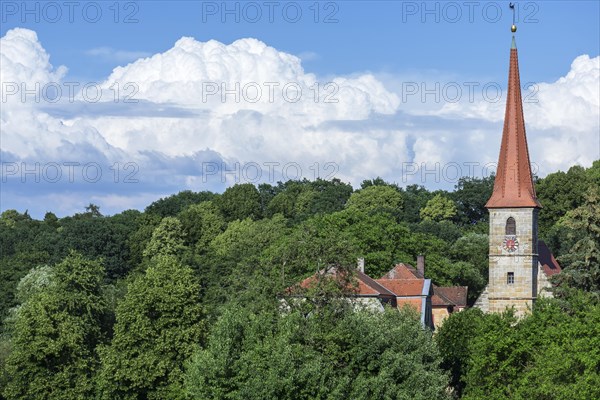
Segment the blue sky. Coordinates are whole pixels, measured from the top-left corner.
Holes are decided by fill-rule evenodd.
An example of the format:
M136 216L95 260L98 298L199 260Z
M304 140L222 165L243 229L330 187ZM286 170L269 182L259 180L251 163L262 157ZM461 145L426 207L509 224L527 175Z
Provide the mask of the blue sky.
M60 6L61 17L57 18L53 7L44 8L44 2L29 2L32 13L27 14L19 2L6 1L3 6L2 35L13 27L23 27L35 30L55 65L69 65L69 76L84 79L99 79L107 75L123 59L88 55L90 49L105 47L131 53L152 54L168 50L181 36L191 36L203 42L212 38L227 44L244 37L256 38L280 50L298 55L310 55L305 67L318 74L347 74L359 71L406 71L426 69L447 71L458 75L504 77L506 53L500 51L510 43L509 29L513 14L506 1L459 2L383 1L329 1L270 2L136 1L121 1L117 8L113 2L82 2L73 7L71 24L68 7ZM598 54L599 40L600 1L531 1L517 2L519 47L527 51L527 62L520 67L526 76L531 68L538 80L557 80L578 54ZM96 19L97 8L103 12L97 23L88 22ZM11 3L16 5L17 11L12 10Z
M139 84L139 101L135 106L119 103L90 104L83 101L34 104L29 99L19 104L3 99L4 108L17 107L20 113L2 111L2 210L16 208L39 217L51 209L63 216L80 210L92 200L109 214L129 208L141 208L158 198L184 189L221 191L236 180L207 181L207 161L250 168L255 162L266 172L270 163L299 163L305 167L302 176L310 178L306 165L335 163L337 176L356 185L362 180L380 175L401 184L418 183L431 188L454 186L438 165L438 177L422 175L420 180L407 180L408 163L439 165L466 164L477 153L481 164L496 159L504 103L481 100L481 90L475 90L475 100L454 102L432 96L405 98L407 87L464 86L465 81L506 86L512 12L505 1L462 2L380 1L232 2L168 1L75 2L71 9L65 2L37 2L2 1L0 37L7 37L3 51L3 91L11 84L59 82L104 83L104 90L114 82ZM600 1L527 1L516 2L521 81L537 84L530 96L537 101L525 107L533 161L539 163L540 175L577 164L586 166L600 157L597 84L600 47ZM310 105L294 110L295 105L263 106L220 104L196 108L192 99L203 94L190 88L190 78L199 89L209 80L203 73L233 82L253 80L337 82L343 99L338 108ZM19 170L37 162L51 169L56 162L64 176L69 172L63 163L98 164L104 173L100 182L53 180L39 171L28 177ZM212 40L222 43L215 66L209 63L210 49L201 44ZM125 165L138 169L134 186L122 183ZM282 136L299 125L303 126L289 142ZM191 68L171 76L169 64ZM163 53L162 62L142 59ZM583 121L580 128L570 130L573 121ZM29 131L17 127L34 120ZM183 37L194 38L193 42L177 42ZM252 57L252 65L240 66ZM31 178L41 173L40 183ZM299 57L298 63L284 54Z

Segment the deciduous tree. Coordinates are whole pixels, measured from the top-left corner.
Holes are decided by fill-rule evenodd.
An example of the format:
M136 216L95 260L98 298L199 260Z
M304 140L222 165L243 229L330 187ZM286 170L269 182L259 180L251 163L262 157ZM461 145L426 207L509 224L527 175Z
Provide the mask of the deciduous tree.
M152 265L146 270L145 274L138 277L128 286L127 294L117 308L113 339L110 345L100 349L102 368L98 383L101 397L107 399L174 399L181 398L181 386L183 379L183 363L201 343L204 333L203 310L200 304L200 287L191 268L182 265L174 255L157 254L152 260Z
M556 293L563 296L567 294L570 288L580 289L590 293L600 300L600 191L598 186L591 186L586 194L584 204L576 209L568 212L563 222L564 226L570 229L573 235L583 235L574 245L568 253L559 259L565 267L561 274L557 275L554 280L558 285Z
M102 330L102 322L107 311L101 292L101 284L104 272L102 266L97 262L85 259L79 254L73 252L53 268L53 282L30 294L16 312L10 334L13 349L7 360L6 368L9 380L3 394L9 399L60 399L91 398L95 395L94 386L94 376L99 366L96 347L106 339L105 334Z
M390 186L373 185L375 186L368 186L352 194L348 200L346 208L350 210L355 210L363 212L382 211L387 212L395 216L399 215L401 211L403 203L402 195L397 188Z
M226 220L227 221L242 220L246 218L257 219L262 216L261 209L261 197L257 188L251 183L237 184L226 189L225 191L215 202L220 208Z
M428 221L435 221L437 222L445 220L450 220L457 215L457 210L456 206L453 201L444 196L440 194L438 194L428 201L425 207L420 210L420 215L423 220Z
M278 312L246 313L242 307L225 312L213 329L207 348L196 354L188 365L186 383L187 392L195 399L215 399L250 400L355 399L359 400L376 399L447 399L446 389L447 377L439 368L440 357L429 333L424 330L413 313L390 310L384 313L374 313L367 311L340 311L324 309L308 317L296 312L284 315Z

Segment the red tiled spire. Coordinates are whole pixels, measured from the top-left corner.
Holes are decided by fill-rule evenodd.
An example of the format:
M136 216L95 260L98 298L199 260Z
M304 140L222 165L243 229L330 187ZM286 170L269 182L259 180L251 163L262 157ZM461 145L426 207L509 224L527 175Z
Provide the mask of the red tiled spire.
M527 144L523 112L518 63L518 57L514 35L511 48L507 98L503 132L497 171L492 195L485 208L534 207L538 208L542 207L537 199L533 183Z

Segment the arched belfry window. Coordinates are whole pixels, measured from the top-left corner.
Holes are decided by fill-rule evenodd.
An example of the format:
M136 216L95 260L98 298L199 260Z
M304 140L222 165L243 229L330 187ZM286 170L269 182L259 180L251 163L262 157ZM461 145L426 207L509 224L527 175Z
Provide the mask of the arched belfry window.
M516 223L514 218L513 217L509 217L507 220L505 230L505 234L508 235L516 235Z

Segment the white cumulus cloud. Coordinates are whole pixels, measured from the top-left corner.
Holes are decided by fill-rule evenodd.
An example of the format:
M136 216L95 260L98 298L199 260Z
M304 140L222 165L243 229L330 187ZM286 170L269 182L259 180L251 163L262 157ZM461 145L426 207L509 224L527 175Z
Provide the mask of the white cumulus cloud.
M455 173L481 175L486 165L497 160L505 99L492 103L483 101L451 103L422 112L423 107L402 106L393 84L373 73L356 73L349 76L333 76L326 80L305 70L300 57L280 51L254 38L241 39L229 44L183 37L165 52L137 59L127 65L117 67L101 82L101 100L92 103L80 92L73 101L22 102L17 94L1 105L0 126L2 133L2 160L11 163L12 173L3 191L3 209L38 204L39 212L54 209L68 213L80 210L91 201L99 203L104 213L117 212L126 207L140 207L155 198L182 190L222 190L226 184L254 179L254 166L262 169L262 182L290 178L337 177L354 185L377 176L403 184L416 183L431 187L451 188L458 178ZM586 166L599 157L599 57L579 56L559 81L538 84L537 102L524 105L532 161L540 166L540 175L578 163ZM34 31L13 28L0 41L2 82L31 83L63 82L66 67L54 68ZM81 168L75 170L75 182L30 182L23 184L15 165L22 162L31 163L74 162L84 166L94 162L103 174L100 180L81 179ZM102 56L115 51L100 48L94 54Z
M0 75L3 83L23 83L33 87L37 84L43 85L49 82L56 82L63 78L67 71L66 66L61 66L55 69L49 62L49 56L38 40L36 32L26 29L17 28L8 31L4 37L0 38ZM5 90L6 86L2 88Z

